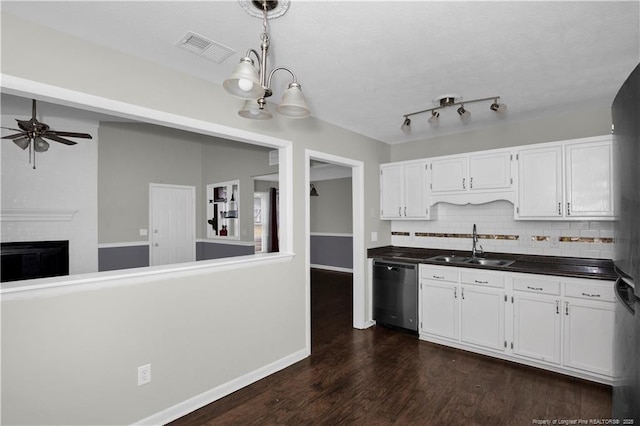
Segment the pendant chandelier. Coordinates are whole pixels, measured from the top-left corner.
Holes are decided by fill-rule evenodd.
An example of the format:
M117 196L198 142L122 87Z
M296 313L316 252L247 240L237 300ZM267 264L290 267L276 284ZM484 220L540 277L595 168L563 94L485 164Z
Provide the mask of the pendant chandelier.
M283 94L281 103L276 107L277 112L288 118L304 118L309 116L310 112L295 74L287 67L277 67L267 73L267 60L270 44L270 37L268 31L268 14L275 9L280 8L278 16L282 16L288 8L288 0L255 0L250 2L252 6L261 10L261 15L255 15L255 10L250 10L249 6L242 5L251 16L261 16L263 21L263 31L260 37L261 41L260 53L253 49L248 50L245 56L240 61L229 78L224 81L223 86L227 92L246 101L238 114L242 117L257 120L271 119L273 116L267 108L267 98L273 95L271 83L275 71L285 70L291 74L292 80ZM252 53L257 60L257 65L251 57Z

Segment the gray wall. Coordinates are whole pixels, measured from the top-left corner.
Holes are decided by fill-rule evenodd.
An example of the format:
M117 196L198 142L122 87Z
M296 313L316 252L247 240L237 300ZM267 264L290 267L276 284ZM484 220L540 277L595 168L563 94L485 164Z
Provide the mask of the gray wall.
M98 155L99 233L99 243L113 243L147 241L149 237L141 237L138 230L148 228L149 216L149 183L158 183L196 186L196 234L198 238L206 238L206 184L240 179L240 240L253 242L253 180L251 176L278 172L278 166L268 166L268 148L196 134L144 123L101 123Z
M364 181L377 183L365 186L364 211L377 213L379 204L379 164L390 160L389 146L312 118L291 121L278 116L269 122L250 122L236 115L241 103L225 93L222 87L7 15L2 13L2 72L8 75L231 128L292 141L293 171L292 252L296 254L274 263L264 262L245 263L234 269L200 268L196 271L114 278L106 285L44 297L2 298L2 424L130 424L155 414L306 351L307 274L305 262L305 202L309 190L304 183L305 148L362 161L364 165ZM376 213L364 216L365 235L377 230L382 240L375 243L364 241L365 248L390 243L390 223L380 221ZM153 382L138 389L135 382L137 366L152 363Z
M310 197L310 229L312 233L318 232L329 233L352 233L352 178L342 178L338 179L325 180L312 182L315 186L319 195L318 197Z
M349 269L353 268L353 239L351 235L332 235L336 234L352 234L352 212L352 178L344 178L316 181L312 182L315 186L319 195L318 197L310 197L310 261L312 266L319 267Z

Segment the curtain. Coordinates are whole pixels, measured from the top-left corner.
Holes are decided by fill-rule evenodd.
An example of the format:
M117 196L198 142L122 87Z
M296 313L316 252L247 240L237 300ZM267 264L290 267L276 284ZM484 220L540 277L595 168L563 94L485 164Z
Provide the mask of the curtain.
M269 239L268 252L279 252L279 240L278 236L279 232L278 225L278 220L279 216L278 211L278 192L276 188L272 187L269 190Z

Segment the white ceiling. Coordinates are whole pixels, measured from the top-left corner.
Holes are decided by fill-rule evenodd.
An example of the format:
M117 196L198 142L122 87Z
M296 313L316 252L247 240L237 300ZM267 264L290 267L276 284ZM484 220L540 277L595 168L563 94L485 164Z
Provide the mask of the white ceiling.
M295 72L316 118L390 144L424 139L514 121L528 120L572 109L610 105L620 85L640 60L640 23L639 1L534 1L471 1L315 1L293 0L285 16L269 21L272 44L269 66L288 66ZM158 63L221 85L248 48L258 49L262 23L245 12L237 1L63 1L3 1L1 11ZM438 130L425 124L429 114L413 117L412 135L405 135L399 130L404 114L432 107L434 98L449 93L459 94L466 100L496 96L509 106L507 117L500 119L488 109L490 102L467 105L473 116L470 124L462 125L453 107L442 112ZM187 31L193 31L238 51L227 60L218 64L175 46ZM288 73L276 73L276 97L288 83Z

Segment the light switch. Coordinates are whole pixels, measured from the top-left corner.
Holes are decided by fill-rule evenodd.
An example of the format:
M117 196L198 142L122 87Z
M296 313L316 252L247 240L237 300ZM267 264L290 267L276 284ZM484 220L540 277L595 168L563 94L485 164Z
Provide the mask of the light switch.
M139 229L139 235L142 236L147 236L148 234L148 230L146 229Z
M375 242L378 241L378 233L376 231L372 231L371 234L371 242Z

